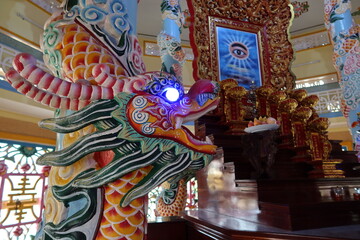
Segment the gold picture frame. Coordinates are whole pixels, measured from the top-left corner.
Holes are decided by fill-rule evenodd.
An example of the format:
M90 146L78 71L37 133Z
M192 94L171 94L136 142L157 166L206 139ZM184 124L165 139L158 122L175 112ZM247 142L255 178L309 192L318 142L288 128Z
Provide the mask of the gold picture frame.
M224 24L226 28L258 34L260 46L262 77L262 85L270 85L276 89L288 91L294 88L294 84L295 78L290 69L293 58L294 51L290 42L288 29L293 18L292 6L288 0L249 0L245 1L239 0L221 0L217 1L213 0L187 0L190 14L192 18L192 24L190 27L190 40L194 53L194 59L193 64L195 80L204 78L219 81L219 64L217 55L216 36L214 29L220 24Z
M269 66L267 61L263 61L264 57L268 59L268 54L265 28L262 26L240 21L209 16L210 42L211 49L216 49L216 51L211 51L211 60L215 78L219 81L231 78L237 81L239 85L249 90L251 86L261 87L269 76Z

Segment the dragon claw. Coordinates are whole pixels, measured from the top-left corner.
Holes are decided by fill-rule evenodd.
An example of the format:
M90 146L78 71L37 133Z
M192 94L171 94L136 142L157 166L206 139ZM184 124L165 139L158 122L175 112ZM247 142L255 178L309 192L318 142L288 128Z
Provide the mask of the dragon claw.
M18 72L14 69L12 68L8 70L5 75L6 80L11 84L15 81L14 80L18 78L19 76Z
M36 59L31 55L27 53L21 53L17 55L16 56L13 61L13 65L16 71L20 72L26 67L24 66L31 65L36 65Z

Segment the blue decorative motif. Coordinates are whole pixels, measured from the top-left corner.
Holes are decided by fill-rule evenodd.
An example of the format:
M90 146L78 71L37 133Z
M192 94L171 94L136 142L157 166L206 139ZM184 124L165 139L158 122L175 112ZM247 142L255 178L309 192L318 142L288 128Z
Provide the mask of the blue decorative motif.
M122 13L126 14L126 10L124 6L119 2L112 2L110 8L111 9L113 13Z
M147 122L149 118L149 114L142 112L142 109L137 109L139 110L134 110L132 114L132 118L134 121L135 122L141 124Z
M100 21L104 20L104 18L107 13L107 12L98 7L91 5L90 5L81 10L80 15L82 19L90 23L97 23Z
M136 96L138 97L135 97L132 103L135 108L142 108L146 106L148 102L147 101L146 99L141 96Z
M154 133L155 132L155 128L153 128L151 127L151 123L145 123L147 124L143 124L142 128L142 132L147 135L150 135Z
M166 77L162 77L156 78L154 77L152 82L151 82L146 86L145 91L150 93L151 94L156 96L160 96L167 100L171 102L173 102L173 101L167 98L166 95L168 90L171 89L175 89L178 91L179 95L177 99L182 99L184 92L182 84L178 81L172 76L168 76Z
M105 22L114 27L113 30L117 31L120 35L121 34L126 31L128 31L131 29L129 23L125 17L125 14L111 14L113 15L108 15Z

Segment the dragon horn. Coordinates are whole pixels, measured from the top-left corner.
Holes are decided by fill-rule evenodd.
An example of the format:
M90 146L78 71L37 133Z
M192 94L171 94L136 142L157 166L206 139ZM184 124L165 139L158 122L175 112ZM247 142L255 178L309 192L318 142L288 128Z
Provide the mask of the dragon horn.
M72 83L56 77L46 72L40 68L36 66L36 59L29 54L25 53L21 53L16 56L13 61L13 65L15 70L19 72L21 76L33 84L37 85L39 89L45 90L56 95L67 97L71 99L87 100L92 101L100 99L113 99L114 93L112 89L100 86L90 85L86 85L78 83Z
M81 101L76 99L72 99L55 95L46 91L41 90L20 76L18 72L11 68L6 74L6 80L20 93L21 93L37 102L50 107L57 108L75 110L75 111L89 104L89 101Z

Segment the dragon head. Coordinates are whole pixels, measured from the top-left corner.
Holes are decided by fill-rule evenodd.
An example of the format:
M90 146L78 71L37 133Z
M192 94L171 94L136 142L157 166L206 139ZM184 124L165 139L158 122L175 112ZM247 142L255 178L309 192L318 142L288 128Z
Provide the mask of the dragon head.
M199 80L191 87L188 93L184 93L184 87L174 78L170 76L168 77L153 77L153 81L148 84L143 93L135 95L128 102L126 116L128 123L138 134L151 138L167 139L172 140L184 146L197 152L208 154L215 154L216 147L209 142L200 140L191 133L183 124L197 119L206 113L216 108L219 101L217 96L219 89L218 84L207 80Z
M121 206L126 206L133 200L147 193L163 182L170 179L177 181L182 178L191 176L196 171L207 165L215 153L216 147L209 142L198 139L186 128L182 124L196 119L215 108L219 100L217 95L219 88L216 83L206 80L198 80L186 94L182 86L174 77L168 76L162 77L153 75L153 79L144 90L137 93L119 93L114 100L102 100L94 102L77 112L63 118L43 120L41 126L60 133L68 133L76 131L90 124L94 124L98 131L82 137L70 146L59 151L47 154L38 159L39 164L55 166L68 166L78 161L89 153L107 150L111 150L114 154L106 164L99 168L89 169L71 182L72 187L87 189L100 187L112 182L137 169L148 167L152 168L144 178L127 192L120 202Z

